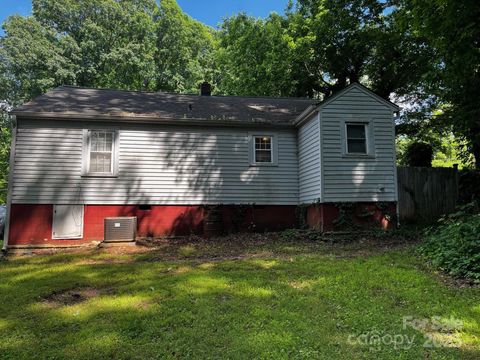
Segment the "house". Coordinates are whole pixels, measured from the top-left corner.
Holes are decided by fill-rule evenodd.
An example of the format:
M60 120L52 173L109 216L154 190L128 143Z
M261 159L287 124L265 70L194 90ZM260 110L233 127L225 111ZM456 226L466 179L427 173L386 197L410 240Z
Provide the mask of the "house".
M208 83L202 85L203 96L139 92L60 86L12 111L16 121L12 147L8 202L9 207L4 246L74 246L103 240L105 217L136 217L136 236L170 236L201 232L213 224L223 231L252 230L278 230L294 227L304 215L309 225L326 231L346 222L346 215L387 225L394 219L397 199L394 132L394 114L398 108L358 83L353 84L322 102L307 99L210 96Z

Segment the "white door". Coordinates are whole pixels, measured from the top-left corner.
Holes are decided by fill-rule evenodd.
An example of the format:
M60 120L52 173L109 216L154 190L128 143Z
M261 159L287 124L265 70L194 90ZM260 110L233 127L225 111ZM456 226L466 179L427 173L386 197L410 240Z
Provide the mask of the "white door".
M84 207L83 205L54 205L53 212L52 239L68 239L83 238L83 229Z

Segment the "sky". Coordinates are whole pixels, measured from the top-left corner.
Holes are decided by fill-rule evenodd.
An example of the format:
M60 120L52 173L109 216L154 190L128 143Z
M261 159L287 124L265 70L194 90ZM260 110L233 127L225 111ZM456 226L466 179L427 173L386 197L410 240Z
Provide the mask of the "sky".
M275 11L282 14L289 0L177 0L182 10L194 18L210 26L215 27L220 23L223 18L243 11L250 15L258 17L266 17L270 12ZM31 14L31 0L0 0L0 22L2 24L7 17L14 14L27 15ZM0 35L3 35L3 30L0 30Z

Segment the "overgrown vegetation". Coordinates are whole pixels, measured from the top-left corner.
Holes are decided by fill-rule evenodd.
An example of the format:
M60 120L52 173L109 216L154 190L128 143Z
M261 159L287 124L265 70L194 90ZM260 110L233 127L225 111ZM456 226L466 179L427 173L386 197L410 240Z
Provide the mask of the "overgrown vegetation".
M11 138L11 119L7 116L5 112L7 109L5 104L0 104L0 204L5 204L6 202L8 183L8 177L9 161Z
M474 203L470 203L459 208L458 211L443 218L433 227L426 232L425 240L420 248L420 252L435 266L441 269L452 276L467 278L480 282L480 214L478 205Z

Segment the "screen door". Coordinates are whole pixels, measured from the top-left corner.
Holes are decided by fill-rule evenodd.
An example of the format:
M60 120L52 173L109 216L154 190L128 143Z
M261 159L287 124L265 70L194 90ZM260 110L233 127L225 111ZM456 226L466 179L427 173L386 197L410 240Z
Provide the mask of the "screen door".
M74 239L83 237L83 229L84 207L83 205L54 205L53 212L52 239Z

